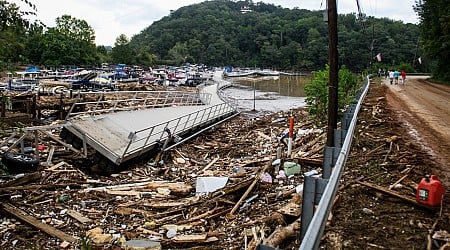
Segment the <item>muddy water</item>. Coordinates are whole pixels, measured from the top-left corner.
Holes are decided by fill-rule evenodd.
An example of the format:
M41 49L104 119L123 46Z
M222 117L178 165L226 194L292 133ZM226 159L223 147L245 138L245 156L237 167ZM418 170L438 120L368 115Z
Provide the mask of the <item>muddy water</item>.
M232 82L234 86L225 90L224 95L235 102L242 111L251 111L253 110L265 112L270 112L287 111L294 108L306 107L305 98L304 87L307 82L309 82L309 78L302 76L271 76L269 77L250 77L228 78L225 80Z

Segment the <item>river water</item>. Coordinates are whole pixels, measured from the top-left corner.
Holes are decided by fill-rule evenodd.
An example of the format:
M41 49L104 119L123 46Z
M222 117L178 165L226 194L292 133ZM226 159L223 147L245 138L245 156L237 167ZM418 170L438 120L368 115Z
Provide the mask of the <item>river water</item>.
M268 113L283 111L289 111L290 109L306 107L304 85L311 80L307 77L303 76L281 76L253 77L246 77L226 78L226 81L233 83L233 87L224 90L223 94L226 98L235 102L242 112L255 110L259 112Z

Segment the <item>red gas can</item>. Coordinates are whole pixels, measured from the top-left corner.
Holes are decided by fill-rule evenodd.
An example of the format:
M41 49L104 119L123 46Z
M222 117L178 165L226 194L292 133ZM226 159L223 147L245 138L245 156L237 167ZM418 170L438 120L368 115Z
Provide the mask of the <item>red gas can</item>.
M430 175L426 175L421 181L418 186L417 190L416 199L417 202L430 206L440 206L443 199L444 192L444 188L442 184L439 180L438 176L434 175L428 176Z

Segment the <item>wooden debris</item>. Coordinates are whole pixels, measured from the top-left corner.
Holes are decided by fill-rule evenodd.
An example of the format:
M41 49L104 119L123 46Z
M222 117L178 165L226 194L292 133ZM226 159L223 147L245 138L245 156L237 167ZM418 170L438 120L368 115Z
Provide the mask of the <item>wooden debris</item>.
M402 181L409 175L407 174L405 175L395 182L394 184L390 185L388 189L391 190L393 188Z
M359 181L356 182L358 183L376 190L377 191L387 194L400 199L404 201L414 205L418 207L424 208L428 210L435 211L437 211L439 208L430 207L423 204L419 203L414 199L397 193L386 188L381 187L370 183Z
M213 209L208 211L207 212L202 214L188 219L184 221L178 222L181 224L183 224L191 222L202 219L214 214L219 211L224 209L222 208L224 207L217 207Z
M0 186L1 188L8 187L12 187L19 186L30 183L35 182L41 179L42 177L41 173L39 172L35 172L30 174L25 174L25 175L21 177L8 182Z
M271 165L271 163L267 164L266 165L263 169L262 169L258 175L258 177L254 179L254 180L247 190L242 196L232 209L228 215L227 213L227 218L230 219L234 218L234 214L239 207L240 207L241 203L245 200L248 195L252 190L256 184L260 179L261 174L265 172Z
M253 177L251 178L250 178L240 182L233 185L230 185L223 188L215 191L209 194L212 197L219 197L236 192L236 191L246 187L250 185L254 180L255 178Z
M153 241L139 240L129 240L131 241L126 241L123 245L124 249L127 250L161 250L162 248L161 243Z
M55 150L55 146L51 146L47 159L45 163L46 166L50 166L53 165L52 160Z
M216 158L203 168L202 170L197 173L199 175L203 173L207 170L219 160L219 157Z
M45 169L45 171L54 171L60 167L64 165L65 165L69 166L70 165L63 161L60 162L54 165L49 168Z
M92 222L92 220L88 218L83 216L82 214L74 210L71 210L67 211L67 214L78 221L82 223L87 223Z
M179 235L175 236L172 240L177 243L188 243L205 242L207 239L207 234L196 234L194 235Z
M194 187L183 182L153 182L146 185L146 188L151 190L155 190L158 188L168 188L173 194L181 196L185 196L189 194L193 191Z
M287 226L283 227L279 227L267 238L263 240L263 244L268 246L275 247L279 246L281 244L288 239L295 236L297 234L300 229L300 218L299 218L291 224Z
M295 217L299 217L301 214L301 208L302 198L300 194L296 194L290 201L287 205L279 209L278 212L282 214Z
M18 219L27 223L31 226L36 228L52 236L59 238L60 240L69 242L73 243L77 241L74 237L67 234L55 228L50 226L51 225L44 224L32 217L28 215L23 211L16 207L15 207L8 203L2 203L1 206L3 211L17 218Z

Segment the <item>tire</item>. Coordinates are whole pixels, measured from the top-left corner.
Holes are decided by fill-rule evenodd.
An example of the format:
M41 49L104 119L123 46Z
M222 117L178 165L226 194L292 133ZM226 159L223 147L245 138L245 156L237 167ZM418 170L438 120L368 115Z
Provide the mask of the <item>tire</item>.
M8 152L3 155L2 162L8 169L10 173L14 173L14 174L26 172L31 172L36 171L39 164L39 162L36 157L32 155L17 153Z

